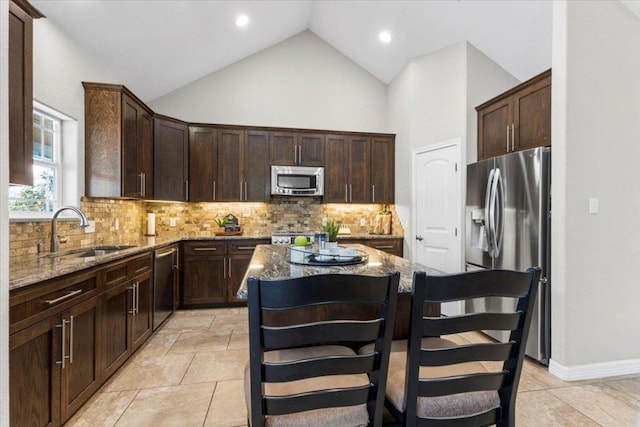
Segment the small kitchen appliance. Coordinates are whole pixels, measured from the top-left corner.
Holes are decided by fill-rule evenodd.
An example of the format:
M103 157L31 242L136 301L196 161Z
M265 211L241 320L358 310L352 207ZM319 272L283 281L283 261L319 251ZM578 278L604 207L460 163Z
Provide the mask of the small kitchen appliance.
M293 244L296 237L299 236L305 236L309 244L314 243L314 233L312 232L288 231L283 232L273 232L271 236L271 245L289 245Z
M277 165L271 165L271 194L277 196L324 196L324 167L281 166Z

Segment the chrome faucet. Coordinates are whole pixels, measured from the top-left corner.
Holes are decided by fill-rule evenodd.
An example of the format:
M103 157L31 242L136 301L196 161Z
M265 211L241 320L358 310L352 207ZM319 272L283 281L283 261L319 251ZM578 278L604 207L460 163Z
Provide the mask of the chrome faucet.
M80 226L85 227L89 226L88 220L82 211L76 207L70 206L65 206L67 207L62 207L56 210L52 218L51 231L51 246L50 248L51 252L57 252L59 248L59 243L57 233L57 219L60 213L66 210L70 210L77 214L80 220Z

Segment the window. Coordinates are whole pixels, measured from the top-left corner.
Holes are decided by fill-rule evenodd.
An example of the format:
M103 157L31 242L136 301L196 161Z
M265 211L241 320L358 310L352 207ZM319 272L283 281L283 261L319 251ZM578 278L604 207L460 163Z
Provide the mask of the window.
M33 186L28 187L20 186L9 186L9 208L12 217L39 217L38 212L45 213L48 217L58 206L61 193L61 155L61 120L52 115L36 108L33 113Z

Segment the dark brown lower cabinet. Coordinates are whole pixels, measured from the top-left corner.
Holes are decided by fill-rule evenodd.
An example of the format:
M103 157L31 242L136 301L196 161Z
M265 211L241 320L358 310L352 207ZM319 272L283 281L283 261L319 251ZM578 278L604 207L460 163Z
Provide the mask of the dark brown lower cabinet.
M98 297L94 297L67 310L62 316L62 328L65 328L64 354L67 359L61 371L61 408L63 421L69 419L89 398L99 387L101 383L99 360L100 324L100 307L98 303Z
M152 333L152 257L150 252L100 267L99 266L10 292L10 418L11 426L59 426L70 418Z
M248 267L256 245L271 243L268 239L225 240L190 242L183 243L182 301L181 305L185 307L239 305L244 305L247 301L236 299L236 293L243 279Z
M61 369L56 365L61 359L61 329L57 326L60 322L60 316L55 316L42 321L10 336L9 342L10 350L9 366L10 370L10 424L15 427L26 426L55 426L60 425L60 383Z

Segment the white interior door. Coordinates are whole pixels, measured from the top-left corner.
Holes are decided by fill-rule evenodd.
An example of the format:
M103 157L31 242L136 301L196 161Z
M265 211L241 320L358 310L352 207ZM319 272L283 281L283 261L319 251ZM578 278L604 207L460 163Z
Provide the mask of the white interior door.
M462 272L461 229L461 202L462 198L460 152L460 141L456 140L451 142L414 151L414 209L413 216L415 223L415 262L449 273ZM447 315L462 314L462 307L460 303L455 302L442 305L442 312Z

